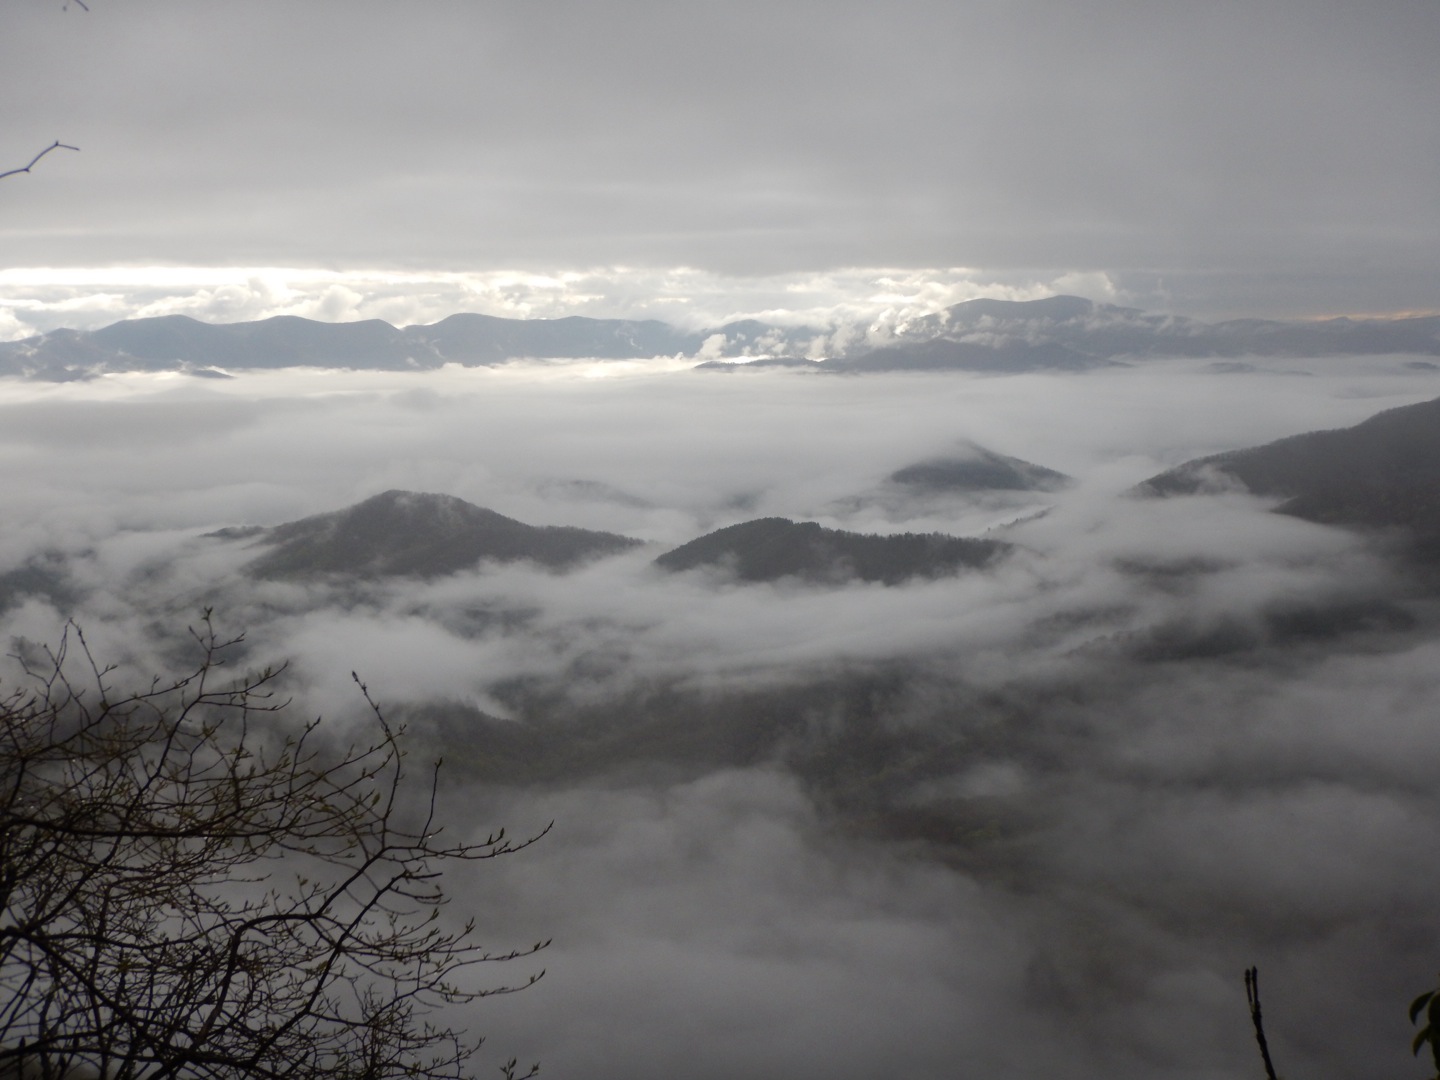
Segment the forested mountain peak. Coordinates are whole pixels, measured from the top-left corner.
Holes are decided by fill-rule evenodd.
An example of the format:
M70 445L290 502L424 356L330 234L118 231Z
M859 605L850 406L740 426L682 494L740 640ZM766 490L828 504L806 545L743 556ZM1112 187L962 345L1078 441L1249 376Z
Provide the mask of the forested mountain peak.
M486 560L501 562L528 560L553 569L566 569L593 557L620 552L640 543L627 537L566 526L531 526L449 495L390 490L342 510L314 515L258 532L246 531L253 542L268 549L249 566L258 576L281 577L321 574L347 574L370 577L399 575L433 577L469 569Z
M788 577L819 583L838 583L853 579L894 585L914 577L939 577L986 565L1010 549L1008 544L992 540L961 538L940 534L916 534L872 535L825 528L815 522L795 522L779 516L744 522L714 531L658 557L655 564L666 570L679 571L711 566L727 570L744 582L773 581Z

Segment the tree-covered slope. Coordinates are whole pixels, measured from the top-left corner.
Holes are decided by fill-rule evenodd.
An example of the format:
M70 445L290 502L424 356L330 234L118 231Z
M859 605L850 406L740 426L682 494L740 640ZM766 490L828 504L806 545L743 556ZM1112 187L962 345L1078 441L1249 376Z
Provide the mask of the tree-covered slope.
M1010 548L1000 541L951 537L940 534L869 535L824 528L818 524L773 517L749 521L715 531L660 556L655 564L669 571L681 571L707 566L726 568L742 581L772 581L791 576L812 582L840 582L852 579L893 584L915 577L937 577L988 564Z
M451 496L391 490L340 511L316 515L264 530L229 530L229 536L251 536L268 549L249 565L252 574L275 577L338 573L366 576L410 575L432 577L469 569L484 560L503 562L527 560L560 570L594 557L617 553L637 545L639 541L614 534L564 526L531 526Z
M1141 490L1158 495L1190 494L1227 485L1237 485L1253 493L1284 498L1278 511L1316 522L1376 529L1403 529L1415 539L1417 551L1429 557L1440 557L1440 399L1387 410L1351 428L1298 434L1266 445L1197 459L1147 480Z

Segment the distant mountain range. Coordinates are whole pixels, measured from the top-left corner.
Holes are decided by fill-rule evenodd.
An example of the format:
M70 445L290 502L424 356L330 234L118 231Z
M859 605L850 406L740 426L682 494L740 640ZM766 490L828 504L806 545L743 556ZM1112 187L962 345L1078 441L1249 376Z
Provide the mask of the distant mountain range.
M1410 541L1411 552L1428 562L1440 562L1440 398L1432 401L1386 410L1351 428L1300 434L1258 447L1199 458L1147 480L1141 491L1161 496L1191 494L1230 486L1283 499L1276 511L1320 523L1402 532Z
M0 374L59 381L124 371L180 371L217 377L235 371L302 366L378 370L434 369L445 364L494 365L513 359L624 359L676 356L695 358L701 370L737 370L737 360L760 358L759 364L846 373L953 370L1000 372L1086 369L1132 360L1173 356L1221 358L1377 354L1440 356L1440 316L1387 320L1336 319L1306 323L1254 320L1206 323L1062 295L1034 301L972 300L899 327L890 341L856 343L823 357L809 358L827 340L825 328L779 326L748 319L693 333L660 322L583 318L521 320L460 313L434 324L398 328L380 320L331 324L288 316L247 323L209 324L178 315L123 321L95 331L60 330L0 345Z
M472 366L496 365L517 358L560 359L622 359L696 355L718 334L728 355L741 356L761 351L802 352L818 330L772 327L745 320L701 333L687 333L659 321L604 320L579 317L525 320L459 313L434 324L398 328L380 320L330 324L286 315L256 322L210 324L180 315L121 321L96 331L61 330L0 345L0 374L62 381L121 371L185 371L201 375L233 371L311 367L375 370L431 370L450 363Z

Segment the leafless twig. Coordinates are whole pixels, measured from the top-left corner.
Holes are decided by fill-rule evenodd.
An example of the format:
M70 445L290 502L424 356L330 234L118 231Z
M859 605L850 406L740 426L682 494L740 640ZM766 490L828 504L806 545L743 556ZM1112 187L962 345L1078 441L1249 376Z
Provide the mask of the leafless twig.
M12 169L0 173L0 179L24 173L30 173L35 165L48 154L55 150L60 149L79 151L78 147L56 141L41 151L24 167Z

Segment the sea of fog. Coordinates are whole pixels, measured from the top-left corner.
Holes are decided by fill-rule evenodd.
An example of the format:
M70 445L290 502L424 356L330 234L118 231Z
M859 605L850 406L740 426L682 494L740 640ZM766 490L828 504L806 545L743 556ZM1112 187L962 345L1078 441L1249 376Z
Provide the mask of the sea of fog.
M176 633L208 606L226 628L245 629L254 660L285 661L296 713L361 723L352 669L388 709L444 702L458 759L444 797L453 834L554 829L539 845L452 882L455 915L472 916L497 948L552 937L544 979L528 992L471 1005L462 1022L488 1037L479 1071L515 1055L561 1080L1037 1077L1216 1080L1260 1075L1240 974L1261 967L1271 1045L1281 1074L1316 1079L1418 1075L1405 1007L1440 971L1439 626L1431 599L1366 538L1271 513L1268 503L1233 490L1169 501L1133 497L1133 485L1184 460L1343 425L1440 394L1440 371L1384 357L1253 362L1163 361L1076 374L830 376L785 372L694 373L672 362L545 363L418 373L290 371L217 378L132 374L59 385L0 380L0 573L45 566L65 585L3 611L6 640L53 641L73 616L99 656L142 680L176 665ZM203 535L230 525L270 525L345 507L389 488L450 494L531 524L584 526L643 539L645 546L562 575L517 563L422 582L254 581L243 572L254 551ZM1007 539L1017 551L993 569L900 585L737 584L713 573L663 574L653 557L725 524L779 515L860 532L940 532ZM1071 475L1061 493L918 494L886 479L899 467L965 452L967 441ZM465 718L545 727L547 741L487 772ZM569 714L604 754L565 757ZM1302 613L1315 632L1276 633L1276 612Z

